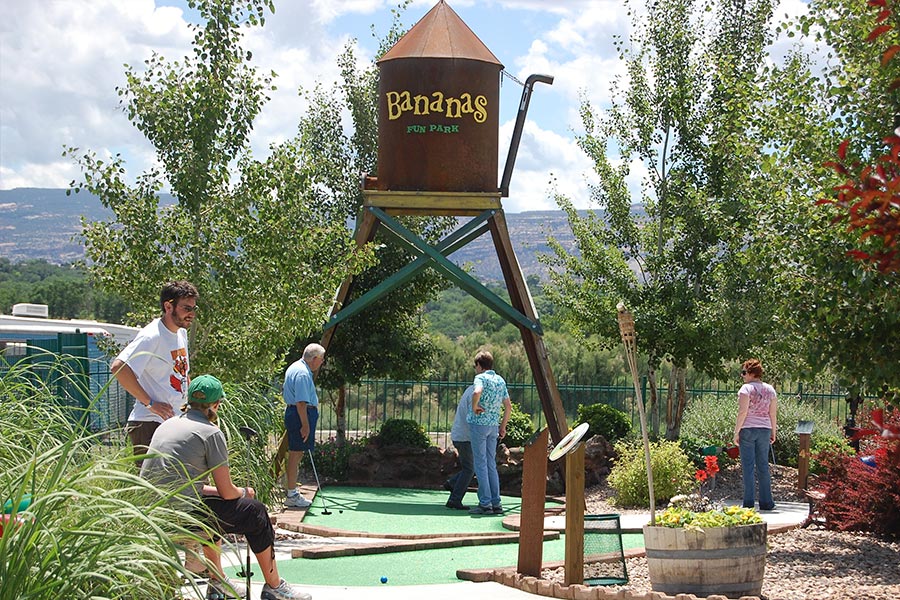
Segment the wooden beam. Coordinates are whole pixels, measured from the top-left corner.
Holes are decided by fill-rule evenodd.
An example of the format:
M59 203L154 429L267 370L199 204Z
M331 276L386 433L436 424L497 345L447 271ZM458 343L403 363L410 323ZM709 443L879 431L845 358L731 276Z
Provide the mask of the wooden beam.
M542 407L553 441L558 444L568 431L566 415L542 337L532 330L523 327L519 327ZM513 307L532 321L539 323L539 318L524 277L515 255L503 211L499 211L489 222L492 236L511 301Z
M391 276L381 282L348 305L344 306L338 313L334 314L324 327L326 331L336 326L343 321L364 310L380 298L409 281L433 262L430 256L423 254ZM478 237L488 230L486 222L495 211L483 211L479 216L455 231L434 247L442 256L448 256Z
M524 575L529 575L537 578L541 577L544 524L544 513L547 482L548 440L548 431L545 427L524 450L523 465L523 476L521 494L521 506L517 572Z
M462 210L479 212L484 210L501 209L500 192L444 192L422 191L398 191L364 190L364 206L374 206L386 209L417 210L424 214L432 215L441 213L436 211L446 211L442 214L457 214L454 212L445 212Z
M583 584L584 576L584 525L585 503L584 493L585 463L585 444L580 442L577 446L566 455L566 483L565 536L565 560L564 585Z
M432 267L453 281L461 288L512 323L529 330L533 330L538 334L543 334L539 323L528 318L520 311L516 310L478 281L444 256L405 227L400 222L386 214L383 210L377 207L368 207L367 210L372 211L386 228L408 245L410 251L418 255L428 256L433 262ZM488 221L489 223L497 215L496 211Z

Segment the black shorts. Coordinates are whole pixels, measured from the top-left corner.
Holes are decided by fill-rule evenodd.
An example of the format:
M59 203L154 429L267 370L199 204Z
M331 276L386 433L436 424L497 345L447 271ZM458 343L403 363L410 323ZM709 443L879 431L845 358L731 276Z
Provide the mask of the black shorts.
M265 505L253 498L241 498L230 500L225 500L217 496L204 496L203 501L213 514L216 521L215 526L223 533L244 535L252 551L258 553L274 545L275 533Z

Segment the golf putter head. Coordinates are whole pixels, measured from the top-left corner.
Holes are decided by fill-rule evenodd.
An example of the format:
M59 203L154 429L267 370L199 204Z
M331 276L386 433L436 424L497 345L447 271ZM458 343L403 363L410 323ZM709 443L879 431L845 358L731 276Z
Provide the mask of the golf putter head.
M244 438L248 440L258 437L258 432L251 428L247 426L239 426L239 431Z

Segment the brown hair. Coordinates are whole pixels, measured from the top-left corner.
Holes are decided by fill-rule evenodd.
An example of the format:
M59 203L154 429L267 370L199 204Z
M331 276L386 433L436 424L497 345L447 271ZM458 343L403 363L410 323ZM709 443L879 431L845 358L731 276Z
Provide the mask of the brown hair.
M182 413L186 413L190 409L194 409L199 411L205 415L212 425L217 425L217 413L213 411L209 403L203 403L189 400L184 403L181 408Z
M493 357L491 353L487 351L481 351L476 354L474 361L477 365L481 366L485 370L491 370L493 367Z
M757 378L761 378L763 373L763 369L761 363L758 359L748 359L742 363L742 370L744 370L748 373Z
M178 300L185 298L199 298L199 293L194 285L187 281L182 280L180 281L171 281L166 283L163 287L160 293L160 307L162 312L165 313L164 303L173 301L173 306L176 305Z

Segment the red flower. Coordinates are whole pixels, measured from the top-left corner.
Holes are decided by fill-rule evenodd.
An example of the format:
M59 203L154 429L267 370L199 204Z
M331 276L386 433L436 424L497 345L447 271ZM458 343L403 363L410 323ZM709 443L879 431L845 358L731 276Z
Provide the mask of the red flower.
M713 455L705 457L706 472L709 477L714 477L720 470L717 463L717 457Z
M707 471L701 469L696 471L695 476L698 482L705 482L708 476Z

